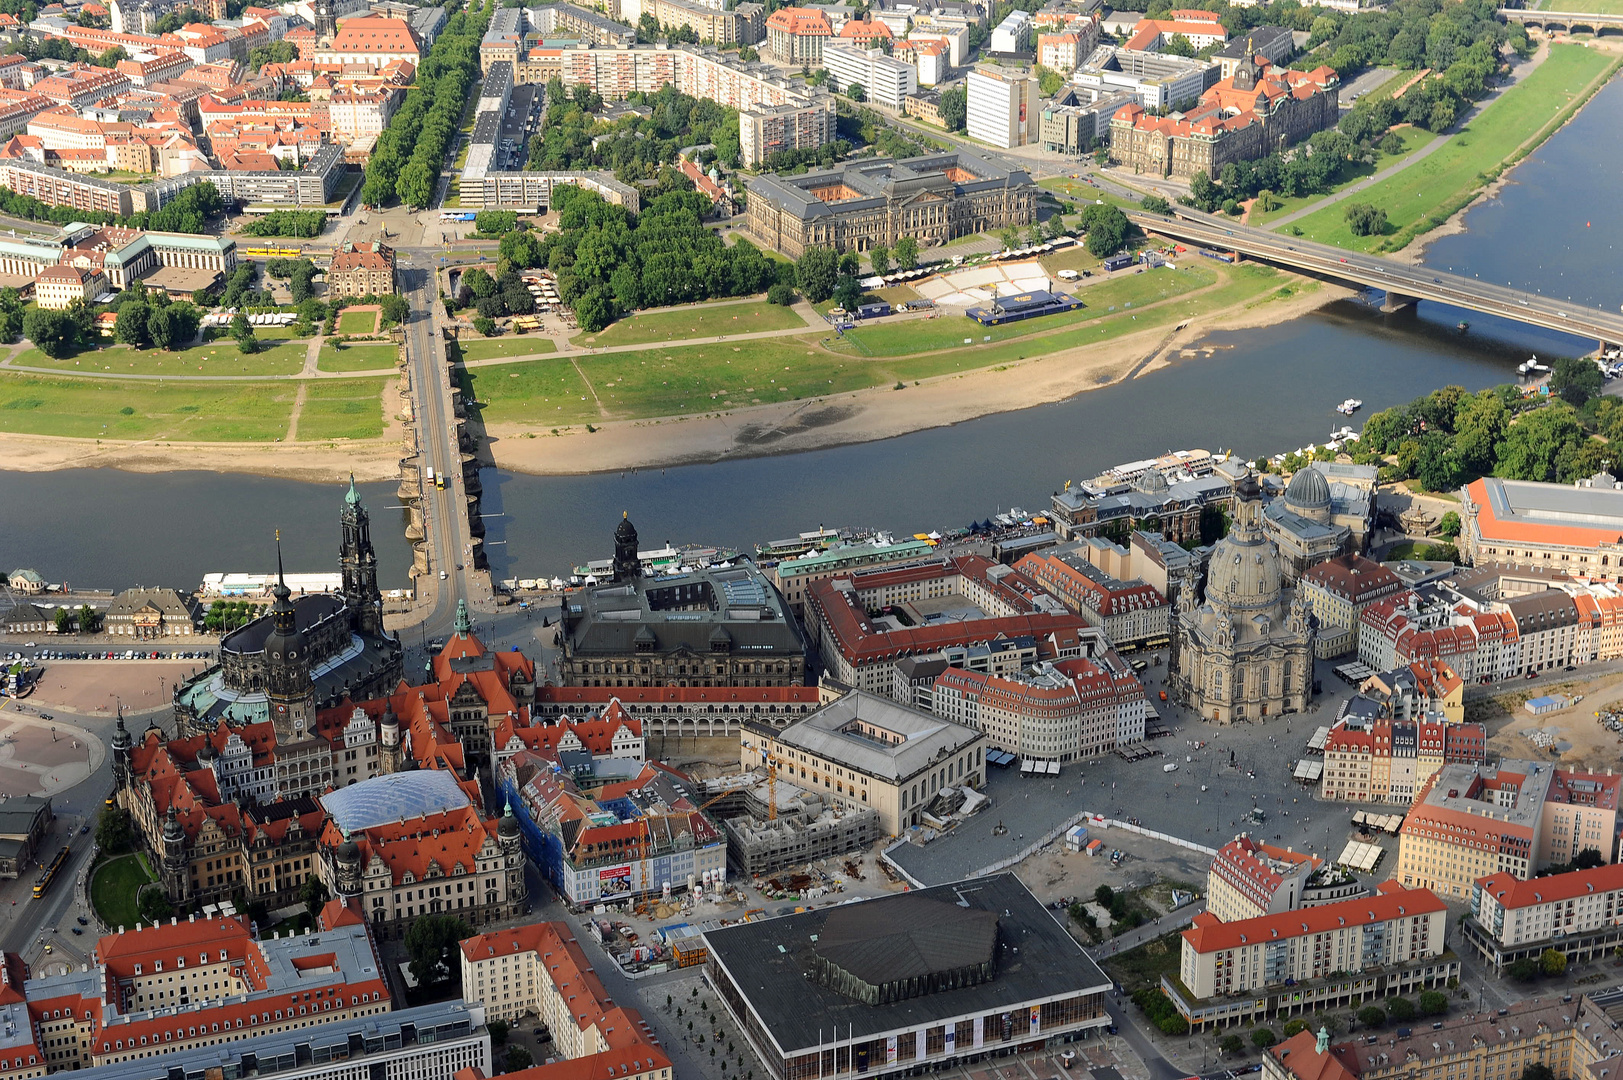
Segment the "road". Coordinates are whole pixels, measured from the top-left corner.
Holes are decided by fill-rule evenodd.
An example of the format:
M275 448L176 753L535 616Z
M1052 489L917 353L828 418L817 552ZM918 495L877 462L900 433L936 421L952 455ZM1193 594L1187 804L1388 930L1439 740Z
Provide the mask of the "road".
M1435 301L1605 343L1623 343L1623 316L1474 278L1277 234L1178 207L1174 217L1129 210L1127 215L1142 228L1178 240L1218 250L1230 250L1288 268L1383 290L1390 296Z

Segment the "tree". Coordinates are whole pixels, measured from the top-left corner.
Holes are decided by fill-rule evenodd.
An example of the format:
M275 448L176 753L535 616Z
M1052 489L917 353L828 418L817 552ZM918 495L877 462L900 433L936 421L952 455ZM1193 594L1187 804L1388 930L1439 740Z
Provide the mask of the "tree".
M1196 55L1196 51L1189 38L1180 33L1174 33L1162 48L1162 52L1168 55L1193 59Z
M477 267L466 272L462 277L462 283L477 299L483 299L495 295L497 288L495 280L484 270Z
M1412 1021L1417 1012L1413 1003L1402 997L1394 997L1387 1002L1387 1009L1389 1017L1393 1020L1399 1022Z
M78 346L78 325L67 313L36 308L25 312L22 327L24 336L30 340L48 357L59 358L71 355Z
M81 634L92 634L99 628L101 621L99 613L88 604L82 604L78 612L78 629Z
M1094 895L1094 899L1097 904L1108 909L1112 907L1114 903L1115 895L1114 890L1107 885L1101 885L1096 888Z
M55 631L59 634L66 634L71 632L73 621L73 617L71 609L64 607L58 607L55 612L54 621Z
M230 328L232 336L238 344L241 351L246 354L252 354L258 350L258 342L253 329L244 313L238 312L232 319Z
M1459 536L1462 526L1459 514L1454 511L1448 511L1441 518L1438 525L1439 535L1449 539L1453 539Z
M794 289L786 283L779 282L772 285L767 292L767 298L770 303L782 306L791 306L794 302L795 296Z
M759 53L753 46L745 45L740 48L738 57L741 62L748 63L759 61L760 58Z
M417 160L414 155L414 159L401 169L395 187L396 193L402 202L415 209L426 207L432 200L435 176L428 163Z
M97 846L101 851L110 855L120 853L129 849L133 837L131 815L121 807L105 807L98 816L95 832Z
M291 270L289 283L291 299L295 305L299 305L301 310L304 303L313 298L313 278L317 270L312 261L302 258Z
M578 324L589 332L595 332L609 325L618 315L614 299L607 286L598 285L587 291L574 306Z
M308 875L300 890L300 899L308 913L313 918L317 915L330 896L328 890L322 881L312 873Z
M1266 1027L1258 1027L1251 1032L1250 1041L1260 1049L1265 1049L1277 1043L1277 1037L1271 1029Z
M496 331L496 325L493 319L482 316L473 319L472 323L476 331L485 337L495 336ZM584 320L581 325L586 326Z
M406 935L405 946L410 959L410 972L420 985L427 986L447 981L461 970L456 954L460 941L471 936L471 931L462 919L445 915L428 915L413 922Z
M515 1044L507 1048L505 1072L515 1072L530 1068L534 1064L532 1055L524 1046Z
M1359 1009L1356 1015L1358 1020L1367 1027L1379 1027L1386 1021L1387 1015L1385 1011L1377 1006L1371 1005Z
M1552 403L1547 406L1524 414L1508 427L1498 450L1496 474L1506 479L1552 482L1557 479L1556 464L1561 448L1584 438L1584 433L1574 411L1563 403Z
M918 264L918 247L917 240L910 236L900 237L891 252L897 268L901 270L910 270L916 268Z
M863 291L855 276L842 275L838 280L834 293L836 304L849 312L855 311L862 299Z
M171 350L183 349L195 338L200 322L200 316L197 309L188 304L176 304L150 310L147 327L149 338L155 347Z
M505 1044L508 1038L509 1026L504 1020L491 1020L486 1025L493 1043L498 1046Z
M870 250L870 264L875 275L884 275L890 272L891 266L889 248L883 245L878 245Z
M1505 970L1507 975L1518 981L1525 982L1530 982L1539 976L1539 963L1533 959L1524 957L1507 966Z
M852 101L861 102L866 101L866 91L862 84L855 82L851 82L846 88L845 93Z
M838 279L837 256L830 248L808 248L795 265L796 279L801 292L811 303L821 303L832 295Z
M1219 1053L1226 1056L1232 1056L1242 1053L1244 1049L1244 1043L1240 1036L1231 1034L1220 1039L1218 1045Z
M380 306L383 319L391 323L402 324L408 320L410 312L409 303L403 295L391 294L381 298Z
M1140 207L1146 212L1162 214L1170 214L1172 209L1170 202L1161 196L1146 195L1140 201Z
M1352 233L1357 236L1370 236L1385 233L1388 223L1386 211L1367 203L1352 203L1343 213Z
M155 884L149 884L142 889L139 897L138 910L143 920L150 920L155 923L160 922L174 914L172 906L165 895L162 888Z
M1593 847L1583 849L1578 855L1574 862L1575 869L1584 870L1597 868L1603 864L1604 858L1599 850Z
M1520 1076L1520 1080L1555 1080L1555 1075L1551 1067L1541 1061L1525 1065Z
M1435 990L1426 990L1419 995L1418 1004L1420 1013L1427 1016L1439 1015L1446 1012L1448 1008L1448 998L1446 994Z
M1553 949L1546 949L1539 958L1539 968L1542 974L1553 977L1564 974L1568 965L1567 957L1560 951Z
M942 93L938 107L942 121L949 131L964 131L967 115L967 85L961 85Z
M1306 1020L1299 1018L1288 1021L1283 1028L1283 1036L1288 1039L1301 1032L1308 1029L1309 1026Z
M1597 364L1590 359L1574 357L1561 357L1554 361L1549 382L1549 391L1576 408L1582 408L1589 399L1603 391L1604 378Z
M1087 233L1087 248L1095 257L1103 258L1120 251L1131 234L1133 226L1121 209L1113 205L1095 205L1087 208L1083 216L1083 227Z
M119 307L114 326L114 337L117 342L134 346L145 346L148 342L146 326L148 315L147 305L140 300L132 299L123 302Z
M838 275L857 277L861 270L861 260L855 252L848 251L840 255L837 263Z

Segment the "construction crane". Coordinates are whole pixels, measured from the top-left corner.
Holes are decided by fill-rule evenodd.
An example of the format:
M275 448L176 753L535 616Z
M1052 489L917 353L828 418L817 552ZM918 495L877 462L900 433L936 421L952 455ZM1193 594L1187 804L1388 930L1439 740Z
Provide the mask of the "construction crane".
M777 817L776 784L776 760L768 753L765 757L767 772L767 778L769 799L768 814L768 821L776 821Z

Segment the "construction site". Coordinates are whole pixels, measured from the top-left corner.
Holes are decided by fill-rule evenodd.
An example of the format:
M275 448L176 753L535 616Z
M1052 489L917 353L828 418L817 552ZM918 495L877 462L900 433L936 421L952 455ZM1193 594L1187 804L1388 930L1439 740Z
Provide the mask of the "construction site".
M712 812L721 819L728 838L728 861L733 870L752 877L772 873L782 868L866 848L880 838L880 818L872 808L841 806L818 794L757 773L747 773L710 782L722 786L725 793L716 798Z

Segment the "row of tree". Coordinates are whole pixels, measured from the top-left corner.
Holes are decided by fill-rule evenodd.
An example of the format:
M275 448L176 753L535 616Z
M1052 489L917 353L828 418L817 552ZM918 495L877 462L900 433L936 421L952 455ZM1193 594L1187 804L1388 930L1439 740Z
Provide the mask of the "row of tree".
M492 2L464 12L458 0L447 0L447 7L455 9L445 28L418 69L415 84L379 138L366 168L361 198L367 206L383 206L396 199L418 210L430 204L451 137L457 131L478 67L478 46L494 6Z
M241 234L258 237L287 237L310 238L319 236L326 223L326 213L321 210L274 210L249 222L240 229Z

